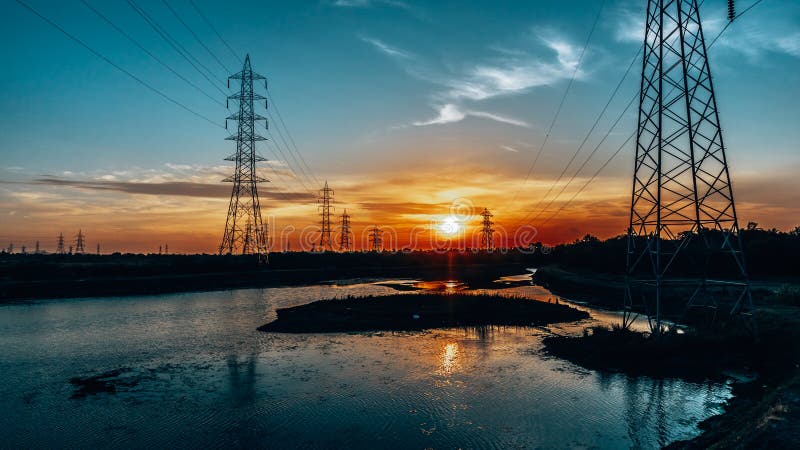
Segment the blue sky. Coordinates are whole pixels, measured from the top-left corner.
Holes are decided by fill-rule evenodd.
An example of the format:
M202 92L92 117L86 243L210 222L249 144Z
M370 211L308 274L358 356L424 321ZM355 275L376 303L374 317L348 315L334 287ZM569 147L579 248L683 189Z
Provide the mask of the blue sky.
M380 215L366 203L447 203L447 195L483 197L508 216L532 206L502 200L511 191L533 204L560 172L594 120L641 44L644 1L606 1L577 73L575 67L602 2L594 1L553 1L433 2L358 0L270 2L195 2L240 57L249 52L255 70L268 77L270 92L292 136L318 180L329 178L352 208L364 207L364 221ZM0 179L17 183L0 187L0 205L9 212L23 211L43 237L48 216L29 203L34 198L69 201L78 209L88 201L109 206L133 197L144 204L153 201L138 194L47 184L41 177L65 179L79 183L104 181L153 183L179 181L213 182L231 149L224 131L164 100L71 41L12 0L3 0L0 21L0 51L6 64L0 74L0 150L3 158ZM800 85L800 3L789 0L764 0L732 25L709 52L734 182L742 185L743 215L769 225L787 227L796 222L799 186L793 175L800 166L798 108ZM152 60L77 0L60 1L26 0L30 5L127 70L201 114L223 125L227 111ZM160 0L135 1L218 78L223 79L240 64L186 0L167 1L222 63L218 64ZM211 84L154 32L124 0L86 0L153 53L220 102L222 83ZM628 191L633 144L628 146L605 171L589 201L623 199ZM428 179L442 173L462 185L429 193L421 189L405 199L380 184L403 173ZM638 60L582 154L588 154L638 88ZM280 176L300 164L264 149L277 171L270 189L295 192L315 184L310 177ZM635 129L634 107L585 168L589 174ZM531 180L522 182L573 72L576 78ZM702 10L708 40L725 25L725 1L705 0ZM276 204L285 220L300 220L313 206ZM12 239L23 223L11 218L0 239ZM216 233L216 212L208 215L208 235ZM736 5L741 10L753 3L743 0ZM615 223L605 233L621 228Z

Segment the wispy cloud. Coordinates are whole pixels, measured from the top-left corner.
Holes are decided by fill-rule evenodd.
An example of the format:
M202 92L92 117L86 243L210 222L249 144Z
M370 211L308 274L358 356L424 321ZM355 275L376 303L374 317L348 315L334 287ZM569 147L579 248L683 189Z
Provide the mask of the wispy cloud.
M365 42L370 44L383 53L390 56L400 58L409 58L413 56L411 53L406 51L390 45L378 39L373 38L366 36L359 36L359 40L360 39Z
M783 11L781 6L777 5L770 9L765 6L756 9L734 22L718 40L715 45L726 49L727 51L745 55L752 60L758 60L768 53L781 53L800 58L800 32L796 32L796 25L791 22L792 14ZM627 6L617 10L613 30L616 41L641 44L645 34L644 10ZM726 24L726 12L719 7L701 11L703 32L707 45L717 36Z
M521 120L483 111L461 110L458 105L452 104L443 104L439 109L437 116L429 120L419 121L413 122L413 125L418 126L438 125L459 122L470 116L484 118L499 122L522 127L530 127L529 124Z
M575 71L578 63L578 49L566 40L551 38L539 38L552 55L548 58L527 54L513 56L506 53L491 63L479 63L468 69L465 74L447 79L445 83L450 88L444 95L454 99L483 100L499 96L520 94L540 86L550 85L571 77L574 73L577 78L583 78L585 74L582 70Z
M503 145L502 144L501 149L511 152L515 153L519 153L519 150L507 145Z
M410 5L404 2L396 0L336 0L331 3L333 6L349 8L364 8L379 5L385 5L405 9L410 9Z
M46 185L100 191L112 191L133 194L165 196L183 196L213 198L225 198L230 196L231 189L229 185L218 183L214 184L208 183L186 182L141 182L102 180L74 180L51 177L42 177L32 181L28 184ZM303 192L293 192L279 191L261 187L258 194L265 199L284 201L314 200L310 194Z
M398 0L334 0L329 3L332 6L344 9L362 9L382 7L393 8L404 11L419 20L428 21L429 19L427 12L422 8L404 1Z
M431 102L438 110L438 115L431 119L412 122L416 126L436 125L458 122L469 116L484 118L498 122L525 127L531 126L527 122L504 115L466 107L465 103L525 93L536 87L550 85L574 76L579 79L585 78L585 71L577 70L579 59L579 48L552 32L534 35L534 41L542 50L535 52L495 46L488 47L495 53L485 60L465 65L462 69L454 69L450 66L443 67L413 53L372 37L358 37L392 59L411 76L441 87L431 95Z

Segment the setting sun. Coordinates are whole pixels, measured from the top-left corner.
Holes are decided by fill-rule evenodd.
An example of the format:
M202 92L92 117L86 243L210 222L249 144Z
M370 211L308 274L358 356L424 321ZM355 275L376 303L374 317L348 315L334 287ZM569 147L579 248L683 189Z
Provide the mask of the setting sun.
M459 222L456 218L452 216L448 216L442 220L438 226L439 232L446 235L455 235L461 230L461 226Z

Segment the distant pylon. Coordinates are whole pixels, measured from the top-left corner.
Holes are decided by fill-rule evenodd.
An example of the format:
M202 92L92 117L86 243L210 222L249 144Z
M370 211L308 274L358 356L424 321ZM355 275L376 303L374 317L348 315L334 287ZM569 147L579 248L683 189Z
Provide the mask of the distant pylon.
M62 255L65 253L64 240L63 233L60 233L58 237L56 254L60 254Z
M491 219L493 215L486 207L481 214L483 219L482 223L481 236L481 244L483 249L488 251L493 249L493 238L494 230L492 227L494 223L493 223Z
M40 252L40 244L38 240L35 243L35 254L39 254Z
M339 250L343 252L348 252L352 250L351 245L350 217L346 209L345 209L342 215L341 224L341 230Z
M334 190L328 186L328 182L326 180L324 186L319 192L318 207L321 217L321 231L318 246L320 251L333 250L333 243L331 238L332 234L330 216L331 214Z
M747 320L752 318L752 299L739 232L739 228L715 96L697 0L649 0L647 7L634 174L628 236L627 262L623 325L628 326L640 312L647 315L652 333L657 334L663 332L664 306L668 305L671 312L701 308L716 316L718 308L725 302L731 315L741 313ZM710 273L733 275L733 279L718 281L707 278Z
M266 109L266 97L254 92L253 81L262 79L266 81L264 77L252 71L249 55L247 55L242 70L228 78L240 81L239 92L227 98L239 102L238 112L227 117L226 122L227 129L227 120L234 120L238 122L237 133L225 139L236 141L236 152L225 159L235 162L234 174L222 181L232 182L233 186L224 234L219 250L220 254L232 254L236 252L258 254L261 260L266 262L268 252L266 235L267 231L262 220L257 184L269 181L257 175L256 162L267 160L256 152L256 141L267 140L255 132L255 122L263 119L267 126L266 118L254 112L254 100L264 100Z
M100 255L100 243L97 243L96 248L96 254L99 255Z
M373 226L370 231L371 251L378 252L382 251L382 237L383 231L377 226Z
M75 254L81 254L85 252L85 236L82 232L82 230L79 230L79 232L76 236L75 245Z

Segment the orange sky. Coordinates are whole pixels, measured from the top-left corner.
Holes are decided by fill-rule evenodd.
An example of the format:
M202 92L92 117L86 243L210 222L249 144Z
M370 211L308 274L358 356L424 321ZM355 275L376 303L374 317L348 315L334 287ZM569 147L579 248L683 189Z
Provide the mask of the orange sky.
M459 247L477 244L481 210L486 206L495 214L496 244L513 243L516 230L525 224L518 242L542 241L551 244L573 240L589 233L605 238L625 232L630 183L622 174L598 178L558 215L553 215L586 180L577 178L545 213L538 214L541 199L557 176L544 174L523 184L523 176L467 165L445 165L441 168L424 161L397 163L392 171L386 168L356 175L331 176L329 182L335 191L335 224L346 207L351 216L356 247L368 246L367 228L377 224L385 230L385 248L427 248L444 245L454 238ZM221 238L231 185L218 182L228 169L224 166L212 167L172 166L165 169L97 174L69 174L0 184L0 207L6 211L1 238L32 249L37 239L44 250L54 250L58 233L63 232L69 241L82 228L92 252L99 241L102 252L153 252L167 242L172 253L215 252ZM752 219L767 227L776 227L786 230L798 225L798 196L791 171L766 175L740 171L734 179L741 225ZM275 250L285 249L287 237L292 249L309 248L318 238L318 217L316 204L310 194L276 189L291 184L272 173L273 183L262 185L262 212L269 218ZM460 225L455 236L443 233L439 225L450 216ZM559 183L552 192L561 190Z

